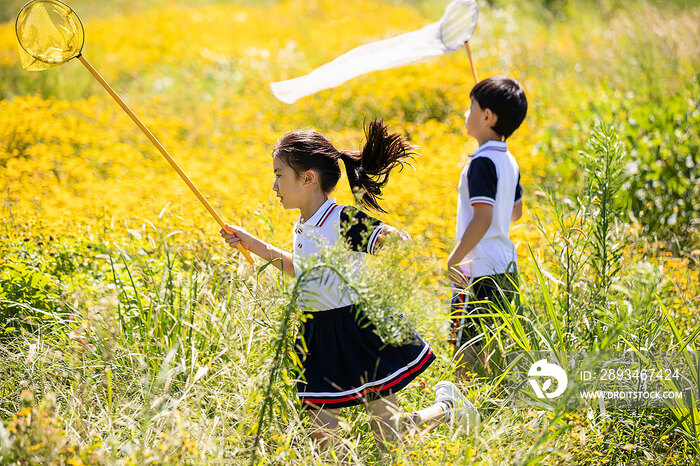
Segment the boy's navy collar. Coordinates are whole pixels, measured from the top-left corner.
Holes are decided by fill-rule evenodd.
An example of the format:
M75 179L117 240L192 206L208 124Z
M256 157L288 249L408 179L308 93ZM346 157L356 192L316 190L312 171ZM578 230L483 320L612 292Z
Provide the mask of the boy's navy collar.
M474 153L469 156L473 157L487 150L491 150L499 152L507 152L507 141L499 141L491 140L486 142L477 149Z
M297 221L297 225L307 225L320 227L325 222L332 212L337 206L335 198L330 198L325 201L313 215L304 223L301 222L301 215Z

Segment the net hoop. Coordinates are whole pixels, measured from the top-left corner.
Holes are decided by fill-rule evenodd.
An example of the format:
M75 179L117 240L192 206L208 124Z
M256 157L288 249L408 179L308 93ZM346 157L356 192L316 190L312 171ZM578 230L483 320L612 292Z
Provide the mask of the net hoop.
M44 64L48 67L60 65L68 61L81 55L85 40L85 31L82 22L76 12L67 4L59 0L31 0L20 9L15 21L15 32L20 51L35 60ZM77 35L80 43L78 48L67 58L63 57L59 60L47 60L44 55L38 55L34 52L28 49L22 38L23 34L20 30L20 20L26 19L28 10L39 4L45 4L50 5L61 10L65 13L67 19L69 17L76 20L70 22L72 31Z
M440 40L448 51L452 52L458 49L471 39L477 23L478 17L478 8L475 0L453 0L447 7L440 21Z

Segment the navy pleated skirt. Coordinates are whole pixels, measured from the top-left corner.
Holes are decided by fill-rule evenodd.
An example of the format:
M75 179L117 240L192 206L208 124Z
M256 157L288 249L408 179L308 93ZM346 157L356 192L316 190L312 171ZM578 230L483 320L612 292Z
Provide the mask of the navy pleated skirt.
M302 362L303 373L297 385L299 398L303 408L329 409L360 405L395 393L403 388L425 370L436 358L429 346L414 331L411 342L398 346L386 345L377 334L374 325L354 305L340 308L310 313L311 317L303 324L301 335L295 346L297 354Z

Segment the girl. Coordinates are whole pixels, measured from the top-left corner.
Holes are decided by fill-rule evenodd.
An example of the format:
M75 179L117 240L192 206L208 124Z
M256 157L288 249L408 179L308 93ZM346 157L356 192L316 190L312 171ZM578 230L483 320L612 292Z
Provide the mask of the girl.
M232 235L222 229L221 235L232 248L239 244L292 277L301 275L303 259L318 254L324 246L343 241L352 249L353 260L364 261L364 253L374 254L392 236L408 241L408 235L350 206L341 206L329 197L341 176L339 161L343 161L351 189L358 195L363 206L383 212L378 200L392 170L414 155L413 148L399 133L389 134L382 121L374 120L366 129L366 143L362 151L339 151L321 134L308 130L289 131L278 142L273 151L274 191L285 209L299 209L300 215L293 229L293 252L284 251L264 242L243 229L228 225ZM314 439L326 441L338 425L338 408L364 404L372 415L372 428L377 440L393 439L398 434L399 414L396 393L425 370L436 359L431 348L415 333L412 343L399 346L385 345L375 332L375 328L356 307L352 295L341 290L338 282L333 280L314 280L303 287L313 298L302 303L311 316L303 325L303 339L296 349L303 364L303 381L297 382L298 395L303 407L309 411ZM444 419L452 423L456 420L469 422L473 426L478 420L478 413L451 382L437 383L435 404L409 416L405 431L415 431L416 426Z

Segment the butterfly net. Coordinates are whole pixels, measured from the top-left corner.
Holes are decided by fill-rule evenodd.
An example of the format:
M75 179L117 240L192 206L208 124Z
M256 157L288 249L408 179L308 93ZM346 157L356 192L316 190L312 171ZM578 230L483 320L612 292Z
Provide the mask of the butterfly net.
M25 5L18 15L15 26L19 52L22 66L25 70L34 71L39 71L63 64L67 61L80 55L84 42L84 29L76 13L65 4L57 0L33 0Z
M440 39L448 51L454 51L463 46L466 41L469 41L472 36L477 23L478 14L478 10L476 2L472 0L464 0L460 1L454 1L449 4L440 22Z
M478 9L475 0L453 0L447 7L440 21L428 25L420 29L383 40L362 45L349 51L303 76L270 84L272 92L280 100L290 104L301 98L323 90L338 86L351 79L366 73L403 66L436 57L463 47L465 42L470 40L477 23Z

